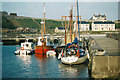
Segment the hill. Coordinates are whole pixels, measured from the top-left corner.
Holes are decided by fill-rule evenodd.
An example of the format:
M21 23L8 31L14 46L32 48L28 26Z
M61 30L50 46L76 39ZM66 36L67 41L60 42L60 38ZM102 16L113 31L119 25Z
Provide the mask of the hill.
M26 17L22 17L16 16L4 15L6 16L2 16L2 28L14 29L18 27L22 27L26 28L26 27L30 28L34 28L39 29L40 27L40 25L35 22L32 18Z
M15 16L7 15L3 15L2 18L2 28L11 29L16 29L17 27L32 28L37 29L41 29L41 23L40 25L41 19L40 18L36 18L38 19L34 18L19 16ZM50 20L52 19L48 20L50 19L46 19L46 31L49 31L51 28L51 30L56 28L57 27L61 27L62 25L61 21L59 20Z

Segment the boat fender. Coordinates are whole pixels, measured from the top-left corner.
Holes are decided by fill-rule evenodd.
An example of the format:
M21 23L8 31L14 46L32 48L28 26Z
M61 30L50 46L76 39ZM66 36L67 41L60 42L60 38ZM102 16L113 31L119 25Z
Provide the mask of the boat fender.
M78 48L77 52L77 56L80 57L80 53Z
M78 47L77 46L71 45L67 47L70 48L74 46L74 47Z
M24 50L24 47L21 47L21 50Z
M63 49L62 51L62 58L63 56Z

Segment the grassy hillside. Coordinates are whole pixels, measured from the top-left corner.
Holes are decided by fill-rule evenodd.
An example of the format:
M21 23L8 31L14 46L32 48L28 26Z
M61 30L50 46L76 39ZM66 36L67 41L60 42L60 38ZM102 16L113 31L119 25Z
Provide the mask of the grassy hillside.
M2 16L2 28L14 29L18 27L22 27L27 28L25 27L32 28L40 29L40 25L31 18L18 18L14 17L14 16L10 18L9 16Z
M48 20L45 20L46 25L45 23L47 31L49 29L55 29L57 27L62 27L62 25L61 21ZM40 25L41 19L35 19L37 23L38 22Z
M39 29L40 27L41 26L37 24L34 20L30 19L16 19L16 22L13 21L14 24L22 27L26 27ZM17 21L17 25L16 23Z
M13 29L17 28L18 27L22 27L26 28L26 27L30 28L41 29L41 23L40 25L41 19L36 19L29 18L27 17L28 18L24 17L17 16L19 17L15 16L11 16L9 15L7 16L2 16L2 28ZM60 21L50 20L46 20L46 32L51 32L52 31L57 27L62 27L62 22Z
M15 29L16 28L12 22L10 21L12 20L9 20L5 17L3 15L2 20L2 28Z

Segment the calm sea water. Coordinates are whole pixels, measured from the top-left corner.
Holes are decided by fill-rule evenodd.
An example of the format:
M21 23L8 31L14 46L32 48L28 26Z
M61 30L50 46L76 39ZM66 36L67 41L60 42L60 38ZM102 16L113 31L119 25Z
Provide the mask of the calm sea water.
M88 69L87 64L73 65L72 66L68 65L62 64L60 60L59 60L55 57L41 58L34 56L36 55L26 56L22 56L14 55L14 51L16 50L16 47L21 47L16 45L14 46L2 46L2 78L89 78L88 71Z

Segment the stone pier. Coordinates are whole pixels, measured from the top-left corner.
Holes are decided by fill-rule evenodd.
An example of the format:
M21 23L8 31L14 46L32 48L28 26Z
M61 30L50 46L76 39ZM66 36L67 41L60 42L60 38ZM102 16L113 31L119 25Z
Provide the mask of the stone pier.
M105 37L106 36L101 36L103 37L92 37L92 40L91 38L89 48L91 57L90 60L89 67L90 73L92 78L117 78L119 77L120 79L120 54L119 49L120 51L119 44L119 40L117 40ZM107 55L101 56L99 56L95 55L95 51L98 49L104 49L106 51Z

